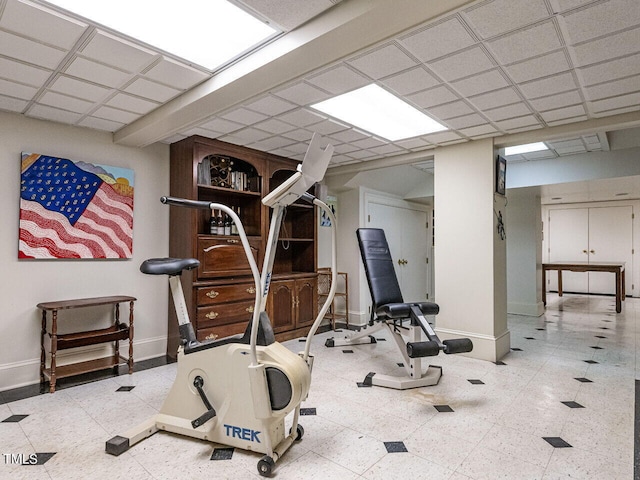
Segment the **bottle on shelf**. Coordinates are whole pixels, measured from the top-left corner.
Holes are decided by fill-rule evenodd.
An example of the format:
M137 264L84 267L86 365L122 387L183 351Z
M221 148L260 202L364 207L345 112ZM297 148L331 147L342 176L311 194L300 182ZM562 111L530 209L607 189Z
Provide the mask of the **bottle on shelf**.
M224 222L222 214L222 210L218 210L217 223L217 234L220 235L224 235Z
M238 228L236 222L232 221L231 226L231 235L238 235ZM239 218L240 216L240 207L236 207L238 208L234 208L234 210L238 216Z
M209 222L209 233L213 235L217 234L217 219L215 213L215 211L211 211L211 216Z
M230 216L226 214L225 213L224 222L224 235L228 235L227 236L231 235L231 227L232 221Z

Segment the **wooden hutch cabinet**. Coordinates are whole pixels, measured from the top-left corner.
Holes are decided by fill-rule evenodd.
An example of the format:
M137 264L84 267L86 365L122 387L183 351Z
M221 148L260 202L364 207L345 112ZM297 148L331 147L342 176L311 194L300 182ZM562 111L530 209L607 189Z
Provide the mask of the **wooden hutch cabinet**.
M197 270L183 272L181 280L190 317L199 340L213 339L243 332L252 317L255 297L253 278L239 237L219 226L225 221L207 210L170 207L170 257L197 257L201 263ZM296 169L298 162L271 154L198 136L192 136L171 145L170 170L170 196L221 203L235 209L242 221L259 268L263 265L271 211L261 203L262 198L288 178ZM296 203L287 208L280 234L267 306L267 311L279 341L306 335L317 314L317 218L314 206ZM180 341L173 304L170 299L167 355L174 358Z

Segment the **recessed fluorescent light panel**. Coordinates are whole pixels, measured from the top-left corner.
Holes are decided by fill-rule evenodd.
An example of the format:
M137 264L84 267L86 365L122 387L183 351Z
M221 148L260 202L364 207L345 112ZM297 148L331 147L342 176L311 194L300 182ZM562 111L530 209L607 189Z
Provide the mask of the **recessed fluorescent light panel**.
M313 105L311 107L331 116L391 141L394 141L445 130L447 128L402 100L375 84L372 84Z
M269 38L279 32L235 5L225 0L181 0L178 4L172 5L154 0L120 0L98 1L76 0L49 0L50 3L143 42L211 70L215 69L247 51L258 46Z
M548 147L542 142L538 142L534 143L526 144L510 147L505 147L505 155L509 156L510 155L514 155L518 154L529 153L539 151L548 150Z

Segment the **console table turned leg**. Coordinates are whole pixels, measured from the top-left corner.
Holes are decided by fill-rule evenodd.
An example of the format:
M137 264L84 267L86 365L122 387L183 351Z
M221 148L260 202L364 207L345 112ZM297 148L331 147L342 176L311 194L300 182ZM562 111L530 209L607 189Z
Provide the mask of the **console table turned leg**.
M46 356L44 342L45 337L46 333L46 320L47 316L46 311L43 310L42 315L41 340L41 347L40 370L40 384L43 385L45 381L44 373L46 366Z
M57 310L53 309L52 312L52 319L51 342L51 351L50 384L50 393L55 393L56 377L56 372L55 374L56 366L57 340Z
M133 347L134 325L134 301L130 301L129 306L129 357L128 362L129 370L129 374L133 374L133 366L134 362L133 357Z

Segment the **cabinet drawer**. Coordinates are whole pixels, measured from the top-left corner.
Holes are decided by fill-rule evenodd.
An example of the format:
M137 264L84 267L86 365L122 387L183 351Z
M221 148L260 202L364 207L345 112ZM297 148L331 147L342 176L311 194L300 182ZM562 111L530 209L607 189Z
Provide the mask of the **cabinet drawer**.
M236 323L225 325L201 329L198 329L196 336L199 341L212 340L227 337L232 335L241 334L245 332L247 325L246 321L241 323Z
M240 275L251 275L251 270L244 251L241 241L239 237L222 237L218 238L211 236L203 236L198 238L198 259L200 263L198 270L198 274L200 278ZM258 263L260 248L260 238L248 238L254 258Z
M197 308L197 328L199 329L239 322L246 322L252 319L255 301L243 301L231 303L201 307Z
M197 289L197 302L198 306L212 305L217 304L232 302L243 300L250 300L254 301L256 292L254 283L245 283L247 284L224 285L205 287L201 287Z

